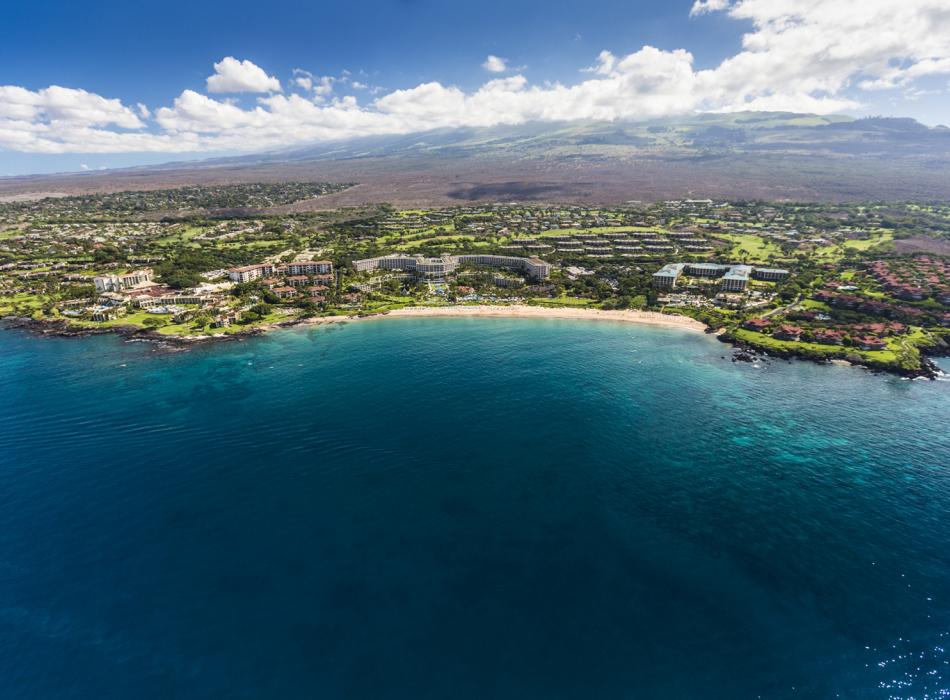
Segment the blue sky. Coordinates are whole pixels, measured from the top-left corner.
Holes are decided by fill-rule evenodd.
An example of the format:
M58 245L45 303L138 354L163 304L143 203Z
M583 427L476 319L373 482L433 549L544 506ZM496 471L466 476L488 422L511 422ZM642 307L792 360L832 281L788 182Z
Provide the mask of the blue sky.
M912 116L931 124L950 122L950 11L945 0L673 0L667 2L488 0L479 3L426 0L371 0L357 3L271 2L72 2L34 0L3 9L4 38L0 47L0 174L111 167L270 149L351 136L551 119L628 119L707 111L762 109Z

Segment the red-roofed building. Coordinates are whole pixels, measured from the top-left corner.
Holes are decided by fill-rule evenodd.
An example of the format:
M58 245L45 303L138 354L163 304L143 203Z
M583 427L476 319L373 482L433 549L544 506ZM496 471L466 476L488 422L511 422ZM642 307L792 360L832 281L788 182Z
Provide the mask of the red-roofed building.
M803 328L789 324L783 324L771 335L778 340L799 341Z
M872 336L864 336L864 337L853 338L853 343L863 350L882 350L886 348L887 344L883 339Z
M815 329L813 333L814 342L822 344L837 345L843 344L846 335L844 331L829 329Z
M758 332L763 332L769 327L770 323L767 319L761 318L753 318L745 321L742 325L745 329Z

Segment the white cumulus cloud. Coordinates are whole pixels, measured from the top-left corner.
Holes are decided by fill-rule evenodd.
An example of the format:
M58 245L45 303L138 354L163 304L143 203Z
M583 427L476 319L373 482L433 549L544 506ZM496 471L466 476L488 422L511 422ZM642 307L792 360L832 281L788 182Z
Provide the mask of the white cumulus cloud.
M212 93L230 93L249 92L253 93L276 92L281 92L281 84L277 78L270 76L261 68L248 60L241 61L229 56L214 64L215 73L207 78L206 82L208 91Z
M696 0L693 5L690 12L690 16L697 16L707 13L721 11L730 6L730 0Z
M293 74L294 94L283 95L279 81L249 61L227 58L215 65L215 74L208 79L208 93L257 92L256 98L222 99L187 88L171 104L153 109L141 104L132 106L82 90L55 86L35 91L16 86L0 86L0 149L55 153L254 151L318 141L378 134L399 134L448 127L517 124L535 120L641 119L686 113L761 110L830 113L856 109L871 91L891 90L904 101L917 98L941 76L950 76L950 4L943 0L699 0L691 11L700 23L707 13L717 12L748 27L738 51L714 66L698 67L688 49L667 50L646 46L626 54L602 51L576 82L533 84L502 58L490 56L484 67L494 73L518 73L490 79L472 91L434 81L387 92L374 87L363 102L338 92L363 86L344 70L338 77L320 76L298 69Z
M486 59L482 64L482 66L486 71L494 73L501 73L506 71L508 67L507 64L507 59L492 55L488 55Z

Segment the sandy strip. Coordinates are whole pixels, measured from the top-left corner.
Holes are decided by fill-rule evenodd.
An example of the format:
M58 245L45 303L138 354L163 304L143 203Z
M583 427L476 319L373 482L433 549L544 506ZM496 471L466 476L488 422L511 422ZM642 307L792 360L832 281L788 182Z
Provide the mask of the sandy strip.
M694 331L706 331L706 325L688 317L649 311L625 310L608 310L562 307L548 307L515 304L511 305L469 305L408 307L383 313L362 315L318 316L294 321L290 319L254 328L257 332L288 328L391 318L454 317L537 318L576 320L599 320L657 326ZM234 337L226 334L181 337L177 340L198 341Z
M441 307L409 307L388 312L384 315L374 316L369 318L400 317L499 317L522 318L543 318L585 320L601 320L678 328L705 332L706 325L689 317L648 311L626 310L608 310L562 307L549 307L522 305L458 305Z

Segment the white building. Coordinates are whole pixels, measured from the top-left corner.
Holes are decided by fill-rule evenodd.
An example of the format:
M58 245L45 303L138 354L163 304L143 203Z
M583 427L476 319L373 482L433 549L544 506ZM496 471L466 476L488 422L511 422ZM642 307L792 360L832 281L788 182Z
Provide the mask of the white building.
M229 279L234 282L244 283L267 276L273 275L275 269L275 265L268 263L259 264L233 268L228 271Z
M286 264L286 274L294 276L299 275L317 275L332 274L333 270L333 266L331 261L297 261Z
M118 275L106 275L94 277L94 282L97 292L101 293L110 292L119 292L152 282L153 271L150 267L131 272Z
M439 278L454 271L461 265L484 266L515 269L524 272L527 276L539 280L544 280L550 275L551 265L536 257L527 258L501 255L479 254L477 255L443 255L437 258L426 258L422 256L390 255L354 261L353 265L357 272L362 272L375 269L397 269L415 273L420 276L428 278Z

